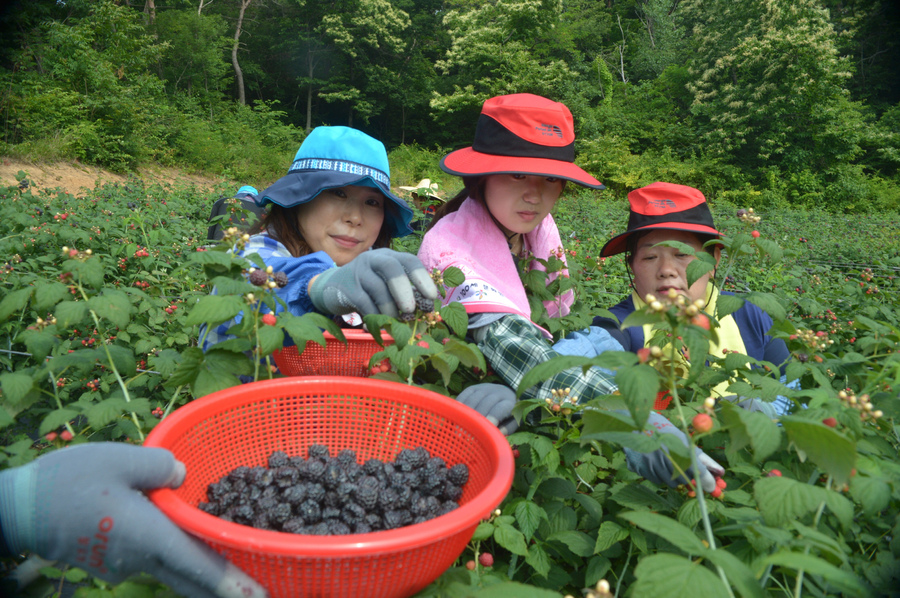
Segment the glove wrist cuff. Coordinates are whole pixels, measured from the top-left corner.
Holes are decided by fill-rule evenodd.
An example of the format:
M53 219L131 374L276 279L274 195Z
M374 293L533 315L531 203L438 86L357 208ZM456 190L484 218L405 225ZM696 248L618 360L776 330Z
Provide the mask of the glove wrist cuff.
M9 552L14 555L29 550L36 550L36 498L37 466L33 463L28 465L6 470L0 473L0 538Z

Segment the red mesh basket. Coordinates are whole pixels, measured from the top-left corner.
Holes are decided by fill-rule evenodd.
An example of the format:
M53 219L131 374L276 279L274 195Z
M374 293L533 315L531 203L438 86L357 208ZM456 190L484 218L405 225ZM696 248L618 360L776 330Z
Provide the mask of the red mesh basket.
M210 394L174 411L150 432L144 445L167 448L187 467L187 478L180 488L152 490L150 499L181 528L199 538L262 584L273 598L294 598L302 596L393 597L409 596L421 590L444 572L461 554L480 520L490 515L506 495L512 483L514 468L513 452L504 436L479 413L445 396L413 386L365 378L323 377L315 378L284 378L251 383ZM391 461L402 449L422 446L451 465L464 462L471 471L458 509L429 521L393 530L342 536L312 536L262 530L222 520L196 508L206 497L207 486L238 466L264 466L271 452L278 450L305 457L309 444L324 444L334 453L344 449L355 450L360 463L371 458Z
M282 374L289 376L350 376L363 377L367 376L371 357L383 349L369 332L359 329L347 329L342 330L348 343L342 342L328 332L324 333L326 343L325 348L313 341L307 342L303 351L299 351L296 345L283 348L273 353L275 363ZM393 344L392 336L382 333L382 342L386 345Z

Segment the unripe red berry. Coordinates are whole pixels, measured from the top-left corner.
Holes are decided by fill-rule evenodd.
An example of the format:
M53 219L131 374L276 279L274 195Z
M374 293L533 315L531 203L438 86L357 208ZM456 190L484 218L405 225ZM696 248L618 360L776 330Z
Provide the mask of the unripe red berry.
M476 568L476 564L474 560L468 560L466 564L466 568L469 570L473 570Z
M267 313L262 316L261 320L264 325L275 326L277 322L277 319L275 315L271 313Z
M755 230L753 232L752 230L751 236L754 238L759 238L760 236L760 235L759 231Z
M716 498L720 498L723 492L723 490L722 489L717 487L717 488L713 490L710 494L711 497Z
M73 436L71 432L67 430L63 430L60 434L59 436L63 441L67 442L72 440Z
M772 469L767 475L769 477L782 477L782 474L780 470L776 469Z
M691 319L691 323L700 327L706 330L710 330L711 326L709 318L706 314L701 313L696 315Z
M46 440L49 442L53 442L58 436L59 435L55 432L50 432L45 435Z
M833 417L829 417L822 420L825 425L832 428L836 428L837 424L837 420Z
M487 567L492 567L494 563L494 559L491 553L484 552L479 557L479 561L482 566Z
M637 350L637 355L640 363L647 363L651 357L650 348L644 347Z
M719 489L724 490L727 486L727 484L723 478L716 478L716 487Z
M695 430L701 433L709 432L713 427L713 423L712 418L708 415L704 413L699 414L695 415L692 421L692 425Z

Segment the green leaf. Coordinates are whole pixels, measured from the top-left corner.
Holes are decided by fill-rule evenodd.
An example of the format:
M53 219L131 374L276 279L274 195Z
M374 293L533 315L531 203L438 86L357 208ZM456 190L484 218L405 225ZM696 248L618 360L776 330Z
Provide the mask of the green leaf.
M497 526L494 532L494 539L499 545L513 553L522 556L526 556L528 551L524 536L521 532L510 525L506 524L502 524Z
M39 433L42 435L61 427L78 416L81 412L72 409L64 408L52 411L44 418L39 427Z
M91 298L88 302L88 307L96 313L99 318L104 318L108 320L115 326L120 329L125 329L130 321L131 316L133 309L132 305L127 295L120 291L108 289L104 289L102 294Z
M754 496L765 521L767 525L780 526L814 511L826 499L824 489L812 485L806 484L784 477L768 477L758 479L754 484Z
M0 375L0 388L2 388L3 400L9 404L16 405L25 398L32 389L33 385L33 380L31 376L25 374L13 373L4 373Z
M74 325L79 324L85 317L87 313L88 304L82 301L66 301L58 304L54 314L60 327L64 329L70 328Z
M453 356L466 367L477 367L485 372L487 366L483 355L479 349L473 344L466 343L450 337L446 345L443 345L443 351Z
M595 542L585 533L575 530L565 530L551 534L546 541L555 541L563 543L574 554L583 557L588 557L594 554L594 546Z
M242 297L230 295L208 295L201 298L191 310L184 323L189 326L204 324L214 326L229 321L243 311L248 306Z
M657 370L647 365L637 365L637 366L621 369L616 374L615 381L635 422L642 429L648 418L654 404L659 387L659 380Z
M28 302L34 290L34 287L27 287L8 293L0 303L0 320L5 320L11 315L24 309Z
M258 330L258 336L260 355L269 355L274 351L283 347L284 339L284 332L281 327L275 326L261 325Z
M852 478L850 485L850 493L862 506L866 514L870 516L874 515L887 507L890 501L891 495L891 490L889 485L885 481L879 478L859 475Z
M762 413L748 411L729 401L721 401L721 418L732 440L726 447L726 451L731 459L743 448L749 444L751 446L755 462L761 462L778 449L781 443L781 433L777 425L769 418Z
M34 308L39 313L53 312L56 304L71 296L68 285L58 282L51 283L42 285L39 292L35 294L34 301ZM6 318L2 314L2 309L0 309L0 319Z
M450 266L443 271L442 276L444 284L447 288L453 288L460 285L466 280L462 270L454 266Z
M468 316L462 304L458 302L454 302L440 308L439 312L443 321L456 336L461 337L465 337L467 333L468 323Z
M594 549L594 553L600 553L608 549L617 543L625 539L630 535L628 530L619 524L612 521L604 521L599 528L597 540Z
M540 542L532 545L525 559L526 563L533 567L537 573L547 579L553 563ZM510 594L510 596L517 596L520 594ZM556 598L559 598L557 593Z
M41 331L33 330L27 330L22 332L18 339L25 343L26 348L32 355L33 359L39 362L43 361L58 343L59 339L53 334L45 330Z
M759 307L768 314L776 321L785 319L787 315L785 308L774 294L758 292L750 292L745 296L748 301Z
M735 295L727 294L720 294L716 301L716 310L715 317L720 320L726 316L732 314L742 307L745 302L744 299Z
M721 568L732 585L743 598L765 598L766 594L750 568L736 556L724 549L706 549L702 554L711 562Z
M861 584L858 576L848 571L841 570L823 559L813 555L782 550L765 558L761 564L766 565L772 565L777 568L786 568L798 571L802 570L807 573L821 577L849 595L856 597L863 598L871 595L866 587Z
M236 376L251 374L253 370L251 362L244 354L227 351L218 351L214 349L205 353L203 362L195 380L191 386L194 397L201 397L223 389L239 385L241 380Z
M601 503L596 499L591 496L578 492L574 498L581 506L593 521L593 525L598 525L602 519L603 511Z
M546 511L540 506L529 500L524 500L516 505L514 514L519 528L522 532L526 540L530 540L540 524L541 520L548 521Z
M305 348L307 342L314 341L323 346L325 345L324 335L321 328L314 318L305 317L312 314L305 314L304 316L296 317L286 317L283 315L278 319L284 332L288 334L301 351Z
M703 552L706 548L692 530L670 517L647 511L631 511L618 514L620 517L642 528L663 538L689 555L697 555Z
M132 410L129 406L128 402L120 397L106 399L91 405L85 410L85 414L91 427L99 429L114 421L126 413Z
M134 375L136 368L136 361L134 355L130 349L119 345L109 345L98 350L97 355L104 364L109 365L109 358L111 358L112 362L116 369L122 376L127 377ZM106 352L108 350L108 357Z
M672 554L657 554L643 557L635 569L636 582L629 589L632 596L655 596L669 598L696 598L700 596L728 596L728 590L714 573L703 565L680 556Z
M611 567L611 563L609 559L601 555L594 555L588 562L585 573L585 585L589 587L596 585L600 580L604 578Z
M477 542L486 540L492 536L494 529L494 525L489 522L483 521L478 524L472 538L472 542Z
M785 416L780 420L790 441L801 454L801 459L807 457L833 477L835 482L839 485L843 485L849 482L851 472L855 465L857 455L855 443L836 430L817 421L812 421L795 416Z

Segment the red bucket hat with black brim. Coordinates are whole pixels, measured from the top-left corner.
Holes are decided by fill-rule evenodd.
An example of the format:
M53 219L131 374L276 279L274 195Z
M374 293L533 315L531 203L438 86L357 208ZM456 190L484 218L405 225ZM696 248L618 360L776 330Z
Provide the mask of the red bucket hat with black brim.
M716 228L704 195L698 190L688 186L663 182L656 182L645 187L634 190L628 194L630 209L628 225L626 231L610 239L599 252L602 258L626 252L629 237L634 234L655 229L680 230L721 238L721 234Z
M489 99L484 102L477 125L473 145L450 153L441 160L440 166L447 173L463 177L470 177L512 173L561 178L589 188L605 189L604 185L574 163L574 121L571 113L565 105L533 94L510 94Z

